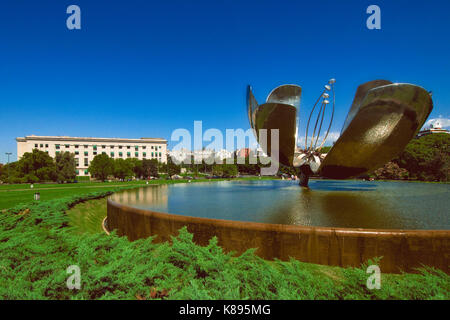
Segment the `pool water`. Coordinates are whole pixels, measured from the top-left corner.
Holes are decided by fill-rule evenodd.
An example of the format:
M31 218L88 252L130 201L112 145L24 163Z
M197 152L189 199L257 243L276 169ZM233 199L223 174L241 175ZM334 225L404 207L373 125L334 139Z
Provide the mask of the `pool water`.
M450 184L409 182L396 182L341 180L310 180L310 189L299 188L297 181L277 180L253 180L251 181L228 181L163 185L152 186L116 193L112 197L115 201L138 208L181 215L219 219L281 224L333 227L404 229L433 229L450 230L450 213L449 206Z

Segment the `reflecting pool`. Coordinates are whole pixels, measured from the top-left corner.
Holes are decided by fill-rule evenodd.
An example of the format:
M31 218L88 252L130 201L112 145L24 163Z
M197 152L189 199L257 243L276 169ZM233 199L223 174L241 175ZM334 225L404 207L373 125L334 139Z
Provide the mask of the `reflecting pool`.
M449 206L450 184L407 182L393 182L344 180L310 180L310 190L300 188L297 181L277 180L254 180L252 181L226 181L199 183L190 183L150 186L116 193L112 197L114 201L139 208L182 215L219 219L308 226L402 229L450 229L450 213Z

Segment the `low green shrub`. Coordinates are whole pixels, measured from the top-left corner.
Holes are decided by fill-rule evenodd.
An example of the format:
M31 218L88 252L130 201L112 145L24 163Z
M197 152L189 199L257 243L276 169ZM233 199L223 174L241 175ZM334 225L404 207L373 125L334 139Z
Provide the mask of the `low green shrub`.
M193 236L184 227L170 242L155 244L151 238L130 242L124 237L119 237L113 232L110 237L103 233L81 234L74 232L65 213L71 207L80 202L105 196L105 191L86 195L18 206L0 213L0 299L450 299L450 280L448 274L429 268L422 269L416 274L382 275L381 290L369 290L366 286L367 276L364 265L360 268L344 268L320 266L296 261L266 261L255 255L253 249L239 256L224 252L213 237L207 246L198 246L193 241ZM69 265L79 265L81 272L81 289L69 290L66 285L67 275L66 270Z

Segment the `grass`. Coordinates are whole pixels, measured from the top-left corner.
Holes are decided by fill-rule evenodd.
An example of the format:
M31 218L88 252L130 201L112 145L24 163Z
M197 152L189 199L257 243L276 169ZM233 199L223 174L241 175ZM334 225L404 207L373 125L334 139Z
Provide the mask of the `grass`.
M30 184L0 185L0 210L12 207L19 204L33 203L34 193L39 192L41 201L51 200L78 195L88 194L94 192L104 192L114 190L120 187L128 187L132 186L137 187L146 185L146 181L136 181L122 182L115 181L111 182L89 182L66 184L35 184L33 189L30 188ZM176 180L162 180L151 180L147 182L150 184L167 184L188 182L184 179ZM254 177L248 177L244 178L237 178L232 180L255 180L260 178ZM192 180L192 182L198 182L211 181L206 179L200 179L196 180ZM271 177L264 177L261 179L274 179ZM226 180L228 179L215 179L212 181Z
M41 189L41 196L46 195L53 200L29 201L0 212L0 299L443 299L450 300L450 276L441 271L430 268L422 268L415 274L382 274L381 290L369 290L366 286L367 277L365 264L359 268L345 268L325 266L295 261L267 261L257 257L252 249L239 256L223 252L214 237L206 247L196 245L192 240L192 235L183 228L171 242L156 244L151 238L130 242L124 237L119 237L113 232L111 236L104 234L100 224L106 214L106 195L119 190L138 187L138 182L122 183L92 183L72 185L35 185L35 189ZM69 290L66 285L67 276L66 267L77 264L82 272L81 290ZM10 189L5 194L23 193L23 184ZM150 183L178 183L183 181L156 181Z
M69 220L69 225L73 227L75 232L80 233L88 233L92 234L96 233L103 232L101 224L107 213L107 207L106 198L101 198L80 203L67 211L67 215Z
M239 256L224 252L217 244L217 239L213 238L207 246L198 246L192 241L193 237L184 227L171 242L156 244L149 238L131 242L124 237L119 237L114 233L110 236L96 230L92 225L100 214L95 204L101 204L105 191L97 193L17 206L0 213L0 299L307 299L450 299L450 277L443 272L429 268L422 269L416 274L404 274L398 275L382 274L380 290L369 290L366 286L367 276L365 266L358 268L343 268L322 266L296 261L267 261L257 257L251 249ZM69 265L79 265L81 272L81 290L69 290L66 285L68 276L66 270ZM90 231L80 235L79 219L83 214L87 216L83 229ZM95 202L79 204L84 200L92 200Z

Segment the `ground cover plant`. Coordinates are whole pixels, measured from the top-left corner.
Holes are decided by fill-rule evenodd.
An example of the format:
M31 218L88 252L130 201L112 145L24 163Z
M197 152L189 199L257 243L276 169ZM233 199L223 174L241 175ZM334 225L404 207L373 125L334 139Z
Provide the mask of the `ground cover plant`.
M441 271L428 268L419 269L417 274L382 274L381 290L369 290L366 285L367 276L364 265L360 268L344 268L323 266L295 261L267 261L257 257L252 249L239 256L223 252L214 237L206 247L196 245L192 240L193 236L184 229L169 243L155 244L151 238L130 242L124 237L118 237L114 232L109 236L88 224L84 227L74 220L77 205L86 208L77 213L88 211L89 205L95 210L87 220L100 215L96 206L83 201L94 200L101 204L101 198L115 190L98 192L21 205L2 211L0 215L0 299L7 299L450 299L450 277ZM67 276L66 270L69 265L79 265L81 272L81 289L72 291L66 287Z

